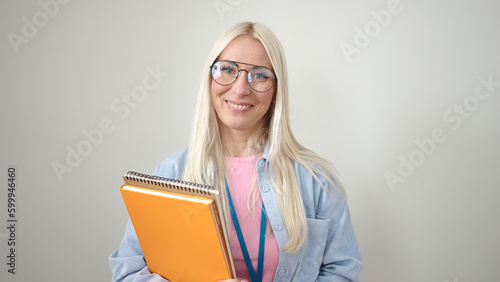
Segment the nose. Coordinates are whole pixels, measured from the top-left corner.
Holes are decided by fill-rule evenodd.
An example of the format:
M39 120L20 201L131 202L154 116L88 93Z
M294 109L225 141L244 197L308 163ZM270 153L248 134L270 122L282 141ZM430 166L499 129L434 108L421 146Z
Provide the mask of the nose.
M236 80L232 85L232 88L233 92L239 95L247 95L251 93L251 89L248 83L248 78L247 80L248 72L248 71L244 69L239 69L239 74ZM244 71L246 73L241 73Z

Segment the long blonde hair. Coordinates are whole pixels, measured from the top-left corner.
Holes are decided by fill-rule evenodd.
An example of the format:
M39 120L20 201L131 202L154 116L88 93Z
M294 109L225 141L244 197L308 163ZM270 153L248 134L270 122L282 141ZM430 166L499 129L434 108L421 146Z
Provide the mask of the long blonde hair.
M223 32L216 41L205 65L206 72L203 76L197 102L196 113L194 119L186 165L184 171L184 180L212 185L219 191L223 199L223 206L227 208L227 198L225 186L225 179L224 150L219 133L217 114L211 101L211 77L209 68L229 43L238 36L247 35L260 40L266 50L277 78L277 87L274 100L267 114L267 121L265 125L249 142L249 148L262 152L268 141L269 145L268 164L268 176L273 176L270 180L273 186L273 190L277 195L280 210L288 235L288 241L283 248L284 252L292 253L298 251L305 239L307 232L307 223L303 203L297 181L295 170L295 162L306 168L320 184L318 175L322 176L336 188L341 196L346 195L332 164L299 144L293 135L290 126L288 116L288 94L287 71L283 48L275 35L265 26L258 23L244 22L235 25Z

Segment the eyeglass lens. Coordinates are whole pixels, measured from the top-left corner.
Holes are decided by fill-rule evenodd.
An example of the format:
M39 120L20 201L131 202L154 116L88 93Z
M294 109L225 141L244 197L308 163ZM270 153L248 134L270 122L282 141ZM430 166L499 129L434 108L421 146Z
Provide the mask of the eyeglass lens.
M274 73L270 70L264 67L258 66L253 66L247 73L247 79L250 87L256 91L260 92L264 92L270 90L274 84L275 80ZM219 84L224 86L229 85L235 82L239 75L240 70L235 62L222 60L214 63L211 69L212 78Z

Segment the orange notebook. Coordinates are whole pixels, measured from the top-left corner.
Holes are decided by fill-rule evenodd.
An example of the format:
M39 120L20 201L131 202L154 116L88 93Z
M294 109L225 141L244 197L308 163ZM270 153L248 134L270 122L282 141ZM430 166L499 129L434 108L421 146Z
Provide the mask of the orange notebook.
M217 281L236 277L226 229L224 217L219 202L219 193L210 186L196 184L133 172L129 172L124 176L125 184L120 189L123 198L150 271L156 273L173 282Z

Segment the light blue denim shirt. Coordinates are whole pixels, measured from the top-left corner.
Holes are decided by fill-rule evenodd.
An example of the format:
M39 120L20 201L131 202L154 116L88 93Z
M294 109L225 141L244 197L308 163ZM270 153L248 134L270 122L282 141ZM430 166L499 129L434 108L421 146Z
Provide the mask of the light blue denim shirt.
M268 147L256 165L259 188L271 226L280 249L278 267L273 281L297 281L301 282L316 281L358 281L358 275L363 265L351 221L347 203L345 197L341 196L325 179L319 178L328 191L324 189L304 167L296 164L295 168L299 186L304 204L307 220L308 234L302 247L293 254L285 253L281 248L287 243L288 236L278 204L278 199L270 183L267 179L265 170ZM132 225L129 219L124 237L119 248L109 256L109 261L114 281L168 281L158 275L150 272L144 259L143 253ZM154 175L181 180L187 153L187 148L166 159L157 166Z

